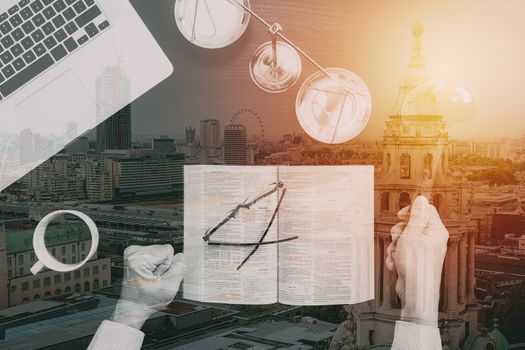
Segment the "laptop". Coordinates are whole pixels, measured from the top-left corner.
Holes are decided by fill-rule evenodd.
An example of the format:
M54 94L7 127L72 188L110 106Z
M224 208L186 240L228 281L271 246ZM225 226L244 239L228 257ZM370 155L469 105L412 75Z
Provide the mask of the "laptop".
M1 0L0 5L0 191L57 152L73 137L80 136L114 114L172 74L173 67L128 0Z

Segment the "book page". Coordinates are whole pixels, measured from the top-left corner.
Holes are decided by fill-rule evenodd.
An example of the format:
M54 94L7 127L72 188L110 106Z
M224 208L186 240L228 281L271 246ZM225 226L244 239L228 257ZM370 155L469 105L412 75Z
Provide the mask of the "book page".
M209 237L209 243L202 240L205 233L226 218L237 205L257 197L272 187L267 185L276 184L278 170L274 167L196 165L184 167L185 186L184 213L184 252L186 260L187 272L184 281L184 298L205 302L240 304L267 304L277 302L277 244L260 245L243 266L237 269L255 246L241 246L211 245L210 242L231 243L255 243L259 241L269 222L277 204L278 192L273 193L257 202L248 209L240 209L235 217L230 219ZM268 241L277 240L277 219L276 217L264 240Z
M374 251L373 166L279 166L279 178L287 189L286 198L279 212L279 239L291 236L299 236L298 239L279 244L279 301L284 304L299 305L322 305L351 304L374 299Z

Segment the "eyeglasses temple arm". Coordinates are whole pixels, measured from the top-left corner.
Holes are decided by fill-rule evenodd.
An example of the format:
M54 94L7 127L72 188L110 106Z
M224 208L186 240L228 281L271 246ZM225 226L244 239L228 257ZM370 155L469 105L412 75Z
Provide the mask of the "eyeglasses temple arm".
M208 242L211 235L213 234L221 227L231 219L236 216L240 208L245 208L249 209L252 205L261 200L265 198L275 192L276 192L280 185L279 181L272 189L264 193L250 202L237 205L236 208L231 211L229 215L218 224L212 228L207 231L203 238L204 242Z
M257 250L266 236L269 231L278 212L283 199L286 193L286 188L283 188L282 194L280 197L276 207L274 211L270 221L267 226L257 245L253 248L249 255L245 258L237 268L238 271L248 260ZM277 190L277 186L276 184L276 188Z
M250 202L242 204L244 205L242 206L249 209L252 205L265 198L274 193L278 190L279 186L279 183L276 183L274 187L270 190L264 193Z
M294 240L299 238L299 236L291 236L293 237L289 237L277 240L260 242L254 243L239 243L219 242L210 241L209 240L208 245L213 246L247 246L266 245L280 243L289 241Z
M203 239L205 242L209 241L209 237L213 234L221 227L225 224L231 219L235 217L239 210L244 205L239 204L236 208L231 211L226 218L225 218L219 223L212 228L208 230L204 236L203 235Z

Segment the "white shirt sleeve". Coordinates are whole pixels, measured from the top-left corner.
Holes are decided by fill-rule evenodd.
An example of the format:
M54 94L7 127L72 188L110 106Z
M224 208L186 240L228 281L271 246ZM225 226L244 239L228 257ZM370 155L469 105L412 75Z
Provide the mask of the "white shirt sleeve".
M393 350L442 350L441 340L439 328L425 325L412 323L397 320L395 328L394 339L392 347Z
M111 321L104 320L97 330L87 350L138 350L141 348L144 337L144 333L135 328Z

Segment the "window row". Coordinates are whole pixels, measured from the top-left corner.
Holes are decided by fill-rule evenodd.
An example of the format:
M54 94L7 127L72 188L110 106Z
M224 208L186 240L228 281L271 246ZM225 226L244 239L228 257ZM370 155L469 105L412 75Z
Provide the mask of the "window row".
M56 259L58 251L60 251L62 256L62 261L65 262L65 257L64 257L67 253L67 246L62 246L60 249L56 248L51 248L51 253ZM25 254L18 254L18 264L22 266L25 262ZM81 242L79 250L82 252L85 252L87 248L86 242ZM78 244L71 244L70 247L71 253L76 253ZM30 252L30 262L33 263L37 260L34 252ZM7 263L8 267L11 267L13 263L13 259L10 255L7 259ZM76 263L76 258L77 257L73 256L74 261L72 263ZM85 254L82 255L82 260L85 259Z
M68 293L75 292L75 293L88 292L99 289L100 284L98 279L93 281L93 288L91 289L91 286L89 282L85 282L82 287L80 284L76 284L73 288L69 286L65 287L63 292L60 288L55 289L54 295L60 295L64 293ZM102 280L102 289L108 286L107 280ZM50 297L52 292L47 291L44 293L44 297ZM33 296L33 300L41 298L40 294L36 294ZM23 298L23 302L26 302L30 300L28 297Z
M406 153L402 153L400 157L399 162L399 175L401 179L411 179L412 173L411 175L412 168L411 155ZM433 174L435 171L433 159L433 154L427 153L423 159L423 168L424 176L428 179L432 179ZM385 166L385 170L388 171L391 165L391 156L388 152L386 156Z
M99 275L99 266L93 266L92 268L88 267L84 268L82 272L84 277L89 277L92 269L93 275ZM53 280L54 284L62 283L62 275L58 274L53 276ZM32 288L40 288L41 279L36 279L32 281ZM43 280L43 286L45 287L51 285L51 277L44 277ZM20 286L22 291L26 291L29 290L29 282L23 282ZM64 281L70 281L72 277L70 272L65 272L63 276ZM81 276L81 271L76 269L73 273L73 277L78 280ZM16 287L14 284L11 288L12 292L16 291ZM105 263L102 267L103 271L107 269L107 266Z
M388 192L381 192L380 206L382 212L391 210L391 194ZM405 207L411 205L411 195L407 192L400 192L397 210L400 210ZM440 193L436 193L430 196L430 202L436 209L439 214L442 206L443 197Z

